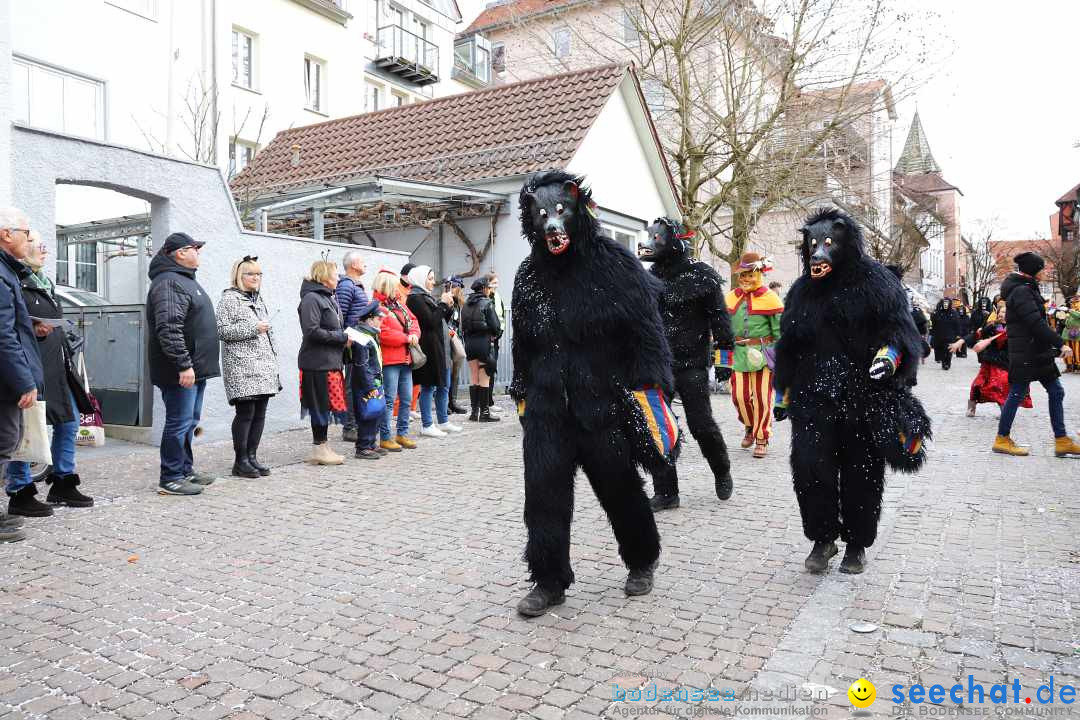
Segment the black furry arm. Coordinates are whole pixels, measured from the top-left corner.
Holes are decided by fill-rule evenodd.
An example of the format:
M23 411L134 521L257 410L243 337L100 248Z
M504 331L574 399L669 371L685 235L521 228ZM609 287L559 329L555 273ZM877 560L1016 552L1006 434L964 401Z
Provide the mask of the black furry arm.
M711 286L710 291L706 297L708 318L713 340L714 349L730 350L734 348L734 335L731 325L730 318L724 294L723 282L719 275L712 268L708 268L711 274L710 282Z
M512 343L512 361L513 365L512 378L508 392L515 401L525 400L528 383L528 364L531 353L526 327L529 316L527 299L533 290L530 282L531 276L528 266L529 262L527 258L520 266L515 279L511 303L511 322L513 330Z
M643 269L640 262L622 247L608 240L605 245L613 256L607 264L627 294L625 301L607 304L603 309L603 318L596 318L601 325L614 330L613 336L621 340L623 369L621 374L631 390L648 385L657 385L670 395L674 388L672 373L673 358L660 313L660 296L663 290L662 283Z

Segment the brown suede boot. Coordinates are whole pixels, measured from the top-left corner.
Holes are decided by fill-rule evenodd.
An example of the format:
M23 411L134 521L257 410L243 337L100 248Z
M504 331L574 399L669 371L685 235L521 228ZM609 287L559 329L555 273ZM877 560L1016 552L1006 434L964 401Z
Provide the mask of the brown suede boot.
M1017 445L1009 436L1002 436L998 435L996 438L992 447L992 452L997 453L1018 456L1026 456L1030 454L1027 449Z
M1080 444L1077 444L1069 435L1055 439L1055 446L1054 453L1056 457L1063 458L1067 457L1076 458L1080 457Z

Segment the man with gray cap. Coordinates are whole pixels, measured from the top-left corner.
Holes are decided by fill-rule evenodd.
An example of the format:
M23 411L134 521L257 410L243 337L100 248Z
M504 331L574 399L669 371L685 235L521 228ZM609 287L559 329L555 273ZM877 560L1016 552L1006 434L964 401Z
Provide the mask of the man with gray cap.
M220 377L219 342L214 308L207 294L195 279L203 243L183 233L172 233L149 265L151 283L146 304L146 317L150 329L149 358L151 382L160 389L166 413L160 448L161 466L159 493L167 495L196 495L215 480L213 476L194 472L192 442L200 417L206 379Z
M0 474L22 440L22 411L32 406L44 387L44 375L31 319L22 296L20 274L29 271L22 263L30 249L28 217L16 208L0 208L0 365L4 370L0 375ZM0 512L0 543L22 540L25 536L20 528L23 520Z

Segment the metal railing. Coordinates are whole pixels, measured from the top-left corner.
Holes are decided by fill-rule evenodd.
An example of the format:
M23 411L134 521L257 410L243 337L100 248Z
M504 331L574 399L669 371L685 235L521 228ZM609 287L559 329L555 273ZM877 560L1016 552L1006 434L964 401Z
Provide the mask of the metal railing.
M439 66L439 49L437 45L397 25L390 25L379 28L377 32L377 42L379 51L377 60L392 59L423 68L429 71L433 74L437 74Z

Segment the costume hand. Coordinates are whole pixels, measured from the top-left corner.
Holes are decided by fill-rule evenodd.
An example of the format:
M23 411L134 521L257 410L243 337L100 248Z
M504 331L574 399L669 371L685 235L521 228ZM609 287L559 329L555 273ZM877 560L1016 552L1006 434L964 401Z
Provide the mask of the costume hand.
M33 325L35 336L39 338L45 338L53 331L53 327L45 323L38 322L34 322Z
M179 372L179 385L184 388L191 388L195 383L195 373L192 367Z
M892 375L896 369L892 362L882 356L874 360L871 365L869 371L871 379L876 380L881 380Z
M728 381L732 375L732 369L724 366L714 366L714 376L717 382L722 383Z
M19 408L24 410L29 408L37 401L38 393L37 389L35 388L20 396L17 404Z
M773 411L773 416L775 421L781 422L788 418L788 409L780 406L774 406Z
M962 339L958 339L953 343L947 346L949 351L954 353L957 352L963 348L965 344ZM978 352L978 350L975 351Z
M256 324L256 329L258 334L264 334L268 332L270 328L270 324L266 321L262 321Z

